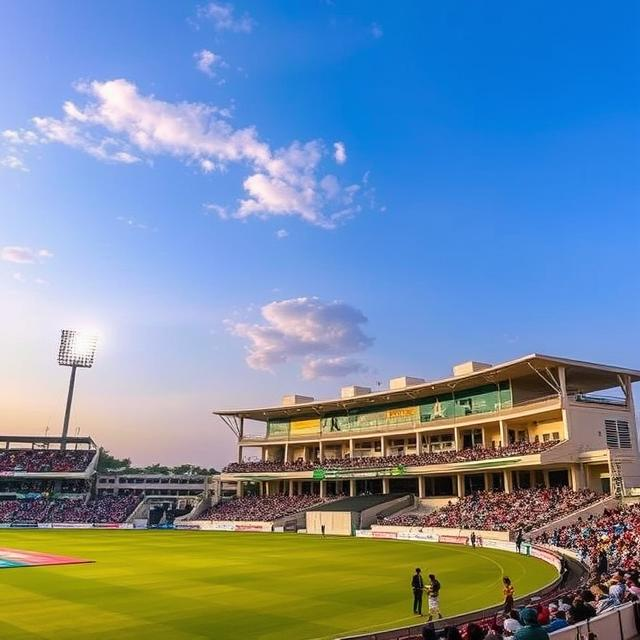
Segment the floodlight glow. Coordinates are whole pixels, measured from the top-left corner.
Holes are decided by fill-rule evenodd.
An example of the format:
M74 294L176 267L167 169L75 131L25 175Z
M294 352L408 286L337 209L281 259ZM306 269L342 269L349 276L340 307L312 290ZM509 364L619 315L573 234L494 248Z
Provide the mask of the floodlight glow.
M68 366L86 368L92 367L94 360L98 337L97 334L73 330L62 330L60 345L58 356L58 363L62 366Z

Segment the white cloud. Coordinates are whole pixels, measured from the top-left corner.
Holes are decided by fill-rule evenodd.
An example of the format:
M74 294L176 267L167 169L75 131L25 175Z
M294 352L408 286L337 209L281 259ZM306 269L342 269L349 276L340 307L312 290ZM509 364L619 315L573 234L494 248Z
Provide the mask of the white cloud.
M209 20L213 23L215 29L219 31L227 31L239 33L250 33L253 29L255 25L255 21L246 13L236 16L235 9L232 4L212 2L198 9L198 16Z
M382 30L381 26L374 22L375 23L372 23L370 27L370 31L372 35L375 39L377 39L381 38L384 34L383 30Z
M28 172L28 169L24 163L19 157L15 155L10 154L0 159L0 166L13 170Z
M304 143L296 141L277 149L262 141L255 127L234 128L228 120L229 110L201 103L168 102L140 93L136 85L124 79L102 82L95 81L78 85L76 89L87 98L81 107L70 101L63 103L63 118L37 117L32 119L36 133L32 134L42 143L56 142L81 150L103 161L130 164L159 155L168 155L188 164L198 166L205 173L224 170L229 163L241 163L250 169L243 183L245 193L235 208L229 207L229 216L241 219L251 217L296 216L322 228L333 228L341 221L358 213L363 208L354 197L359 185L342 185L336 177L326 173L323 167L328 157L327 149L320 139ZM346 152L342 143L335 143L335 160L346 159ZM17 137L33 139L24 131Z
M334 157L337 164L342 165L346 163L347 159L346 148L343 142L338 141L334 143Z
M26 282L26 277L20 272L15 272L12 277L15 280L22 283Z
M288 237L289 235L288 231L285 229L278 229L275 234L278 239L283 239Z
M301 359L303 376L308 378L338 376L365 369L358 361L349 359L345 355L363 351L371 345L373 340L362 332L361 326L368 320L360 311L345 303L337 301L325 302L315 297L302 297L269 303L261 308L262 324L251 324L239 322L227 322L230 332L249 341L246 361L251 368L272 371L274 366Z
M2 131L1 135L3 140L8 144L15 146L24 145L30 145L37 144L38 138L34 132L25 129L13 130L9 129Z
M53 253L46 249L34 250L28 247L18 246L5 246L0 251L0 259L3 261L20 264L30 264L36 262L39 257L44 259L53 257Z
M227 66L223 59L220 55L214 53L206 49L204 49L194 54L194 58L196 59L196 67L206 75L212 78L216 75L217 69L223 67Z
M368 371L368 368L361 363L348 357L335 357L333 358L324 358L308 359L303 363L302 374L304 379L330 378L335 377L343 377L355 373L363 373Z

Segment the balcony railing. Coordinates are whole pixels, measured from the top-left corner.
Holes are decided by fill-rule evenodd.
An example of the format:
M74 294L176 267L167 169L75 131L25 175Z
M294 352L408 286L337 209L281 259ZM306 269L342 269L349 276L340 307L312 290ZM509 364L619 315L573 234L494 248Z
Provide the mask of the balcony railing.
M627 403L626 398L614 396L610 396L586 394L576 394L570 397L573 401L582 403L593 404L601 404L626 407Z

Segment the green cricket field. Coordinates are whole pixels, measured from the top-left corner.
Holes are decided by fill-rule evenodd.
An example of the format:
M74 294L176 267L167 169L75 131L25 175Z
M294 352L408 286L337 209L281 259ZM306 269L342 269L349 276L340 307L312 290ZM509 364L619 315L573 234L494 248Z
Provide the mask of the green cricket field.
M15 640L209 639L222 640L325 640L362 631L413 624L421 619L412 614L411 576L417 566L426 574L435 573L442 584L441 609L445 616L481 609L502 601L501 578L508 574L516 588L516 597L530 593L554 581L556 570L540 560L501 551L450 545L368 539L279 534L179 531L39 530L3 529L0 533L2 547L93 559L91 564L1 569L0 638Z

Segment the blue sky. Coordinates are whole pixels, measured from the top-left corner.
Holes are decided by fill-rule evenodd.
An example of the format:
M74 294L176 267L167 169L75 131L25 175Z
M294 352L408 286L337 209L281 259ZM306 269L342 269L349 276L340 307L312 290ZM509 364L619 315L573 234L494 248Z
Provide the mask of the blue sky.
M232 435L209 415L213 408L272 404L289 391L330 398L342 384L375 384L401 374L440 378L455 362L472 359L495 362L535 351L640 367L640 349L633 335L640 319L636 258L639 248L639 13L637 3L398 3L309 1L305 2L167 3L2 3L0 12L0 242L0 293L4 308L0 320L0 428L4 432L39 433L60 428L67 379L54 360L60 327L96 326L103 334L95 368L80 375L73 424L119 455L131 455L135 462L194 462L221 465L234 455Z

